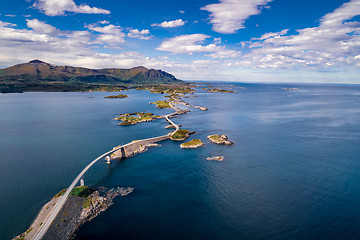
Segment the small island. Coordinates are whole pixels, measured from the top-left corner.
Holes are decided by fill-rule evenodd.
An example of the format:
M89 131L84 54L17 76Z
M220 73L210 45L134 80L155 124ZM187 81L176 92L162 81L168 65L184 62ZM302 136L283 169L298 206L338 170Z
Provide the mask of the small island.
M222 156L214 156L212 157L207 157L206 159L209 161L223 161L224 157Z
M128 96L129 95L118 94L120 95L107 96L103 98L127 98Z
M178 130L172 135L171 135L170 139L173 140L178 141L182 141L188 138L191 134L195 133L196 132L184 129L180 129Z
M154 120L154 119L163 118L163 117L156 115L152 114L154 113L140 112L136 112L134 113L130 113L120 114L119 117L116 117L115 120L119 120L124 122L117 124L120 125L124 126L129 125L134 125L141 122L148 122Z
M162 101L161 100L154 102L150 102L150 104L156 104L157 108L162 109L167 108L171 108L170 102L166 101Z
M179 146L182 148L199 148L205 145L200 139L194 139L188 142L183 143Z
M208 85L208 88L202 88L203 90L213 93L217 92L226 93L237 93L237 92L229 90L223 89L219 89L212 86Z
M212 142L216 144L225 145L231 145L234 143L230 141L229 141L227 136L225 135L221 135L221 136L217 134L213 135L210 135L206 137Z

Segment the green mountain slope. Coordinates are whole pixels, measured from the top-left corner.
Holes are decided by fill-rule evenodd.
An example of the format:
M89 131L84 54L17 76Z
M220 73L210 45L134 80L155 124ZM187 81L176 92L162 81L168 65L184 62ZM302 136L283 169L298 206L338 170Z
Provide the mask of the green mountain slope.
M0 81L3 83L14 81L19 81L23 83L44 81L49 82L54 81L58 82L71 83L112 83L135 84L165 84L169 83L180 84L184 82L177 79L172 75L161 70L148 69L144 67L137 67L129 69L118 69L114 68L106 69L92 69L68 66L57 66L38 60L34 60L27 63L20 64L0 70Z

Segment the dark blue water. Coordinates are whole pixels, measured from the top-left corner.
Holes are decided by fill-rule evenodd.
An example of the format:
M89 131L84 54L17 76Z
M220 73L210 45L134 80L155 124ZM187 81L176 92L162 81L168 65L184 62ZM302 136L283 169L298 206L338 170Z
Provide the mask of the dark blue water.
M100 161L85 178L85 184L104 187L133 186L136 190L126 197L118 197L110 209L82 227L75 239L360 239L360 86L328 85L297 85L298 90L284 90L285 85L218 84L236 89L240 94L208 93L201 91L194 97L185 99L190 103L210 107L206 112L195 109L173 120L186 128L197 132L190 138L199 138L206 142L205 148L184 150L179 148L179 143L170 141L163 142L161 148L153 148L144 153L109 166ZM0 239L8 239L25 230L31 223L41 206L60 190L68 186L77 173L91 160L114 146L137 139L165 134L166 123L162 120L125 127L117 126L112 118L121 112L150 111L161 114L172 110L159 110L147 103L163 97L141 91L128 91L129 99L104 99L105 93L33 93L0 95L0 217ZM220 146L207 142L206 136L214 133L227 134L235 144L231 146ZM224 162L206 161L207 156L224 155ZM240 86L249 88L244 91Z

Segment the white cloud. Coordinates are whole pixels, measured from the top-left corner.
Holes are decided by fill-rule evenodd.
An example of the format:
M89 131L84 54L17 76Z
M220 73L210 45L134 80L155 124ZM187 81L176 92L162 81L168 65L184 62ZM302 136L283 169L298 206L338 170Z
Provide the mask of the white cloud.
M180 13L184 14L186 12L182 10L179 10L179 14Z
M264 34L261 38L254 39L249 43L242 43L254 49L251 52L244 56L243 60L239 60L239 64L262 68L300 68L323 69L330 69L340 68L343 66L351 66L360 67L359 59L356 58L360 51L360 22L348 22L354 17L360 15L360 0L353 0L344 4L333 12L327 14L322 18L318 27L308 28L297 30L298 35L280 36L288 31L287 29L275 34L273 33Z
M210 38L210 36L202 34L190 34L188 35L183 35L172 38L169 39L162 42L158 48L155 48L158 50L171 52L175 54L188 54L190 55L196 52L209 52L214 51L215 47L216 49L216 44L201 45L201 43L205 41L208 38Z
M11 14L7 14L3 16L10 17L16 17L16 15Z
M38 20L39 19L35 19L29 20L27 18L27 26L28 28L32 28L34 31L34 32L47 34L50 35L55 35L60 33L60 31L54 27L50 25Z
M102 20L104 21L100 21L97 23L104 24L109 24L110 22L106 20Z
M240 53L234 50L227 49L223 46L219 46L218 44L221 43L221 39L217 38L213 39L213 43L207 44L203 44L206 39L210 38L210 36L202 34L191 34L187 35L183 35L179 36L163 41L157 49L157 50L170 52L174 54L186 54L191 55L194 53L201 53L199 52L209 53L207 56L214 58L232 58L236 57L240 55Z
M213 25L213 31L227 34L234 33L238 30L244 28L244 23L247 18L253 15L257 15L261 13L260 7L264 6L273 0L220 0L220 3L213 4L207 5L200 10L205 10L210 12L210 21Z
M155 23L150 26L156 26L166 28L170 28L182 26L187 22L180 19L176 19L178 20L169 21L165 21L161 23Z
M129 29L129 33L126 35L131 38L136 38L146 40L150 39L150 35L149 37L150 31L147 29L141 30L141 31L137 29Z
M91 7L85 4L77 5L76 4L73 0L36 0L33 6L41 11L45 14L49 16L54 16L65 15L67 11L68 12L78 13L99 14L110 14L110 11L103 9L95 7Z
M0 27L13 27L18 26L16 24L5 22L0 21Z
M267 39L281 36L287 34L287 33L289 30L290 29L285 29L279 32L273 33L272 32L263 34L260 38L253 38L250 40L263 40Z
M112 46L125 42L125 33L122 32L122 28L119 26L114 25L110 24L105 26L100 26L96 24L87 24L89 25L85 25L85 27L92 31L99 33L97 39L98 43L102 44L106 44Z

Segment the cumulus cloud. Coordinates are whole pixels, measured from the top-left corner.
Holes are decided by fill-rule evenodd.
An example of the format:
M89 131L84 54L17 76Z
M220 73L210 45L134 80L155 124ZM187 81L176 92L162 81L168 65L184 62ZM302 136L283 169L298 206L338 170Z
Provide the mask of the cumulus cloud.
M55 35L60 33L60 30L59 30L52 26L36 19L28 20L27 18L27 26L28 28L32 28L34 31L34 32L47 34L50 35Z
M282 36L287 33L287 29L275 34L271 33L265 34L261 37L257 39L252 39L251 43L242 43L246 46L253 49L250 53L244 56L240 63L262 68L280 68L278 67L293 68L305 67L308 68L321 68L323 69L340 67L345 65L360 67L359 57L360 49L360 22L350 20L360 15L360 0L353 0L344 4L334 11L325 15L320 21L320 25L316 27L297 30L298 34L294 35Z
M78 13L99 14L110 14L110 11L103 9L95 7L91 7L85 4L78 5L72 0L36 0L33 6L41 11L46 15L50 16L54 16L65 15L67 11L68 12Z
M290 29L285 29L279 32L273 33L272 32L263 34L260 38L253 38L250 40L263 40L267 39L281 36L287 34L287 33L289 30Z
M227 34L234 33L238 30L244 28L244 23L247 18L253 15L257 15L261 13L261 7L266 6L266 4L273 0L220 0L220 3L218 3L207 5L201 8L201 10L205 10L210 12L210 21L213 25L213 31Z
M98 43L102 44L106 44L112 46L125 42L125 33L123 33L122 28L119 26L113 25L111 24L103 26L100 26L96 24L87 24L89 25L85 25L85 27L92 31L93 31L101 34L98 34L97 39Z
M150 39L151 37L149 36L150 32L148 29L141 30L141 31L137 29L129 29L129 33L126 35L131 38L136 38L146 40Z
M178 20L169 21L165 21L161 23L155 23L150 26L154 26L166 28L170 28L182 26L187 22L180 19L176 19Z
M210 37L210 36L203 34L191 34L187 35L183 35L172 38L169 39L162 42L158 48L155 48L158 50L171 52L175 54L188 54L190 55L196 52L208 52L212 51L216 48L216 44L201 45L206 39Z
M163 41L157 49L157 50L170 52L174 54L186 54L191 55L195 53L201 53L199 52L207 53L211 53L207 55L213 58L231 58L239 56L239 52L233 50L227 49L223 46L216 45L221 42L221 38L215 38L212 43L204 44L206 39L210 38L210 36L203 34L190 34L188 35L183 35L179 36Z
M0 27L13 27L18 26L16 24L5 22L0 21Z

